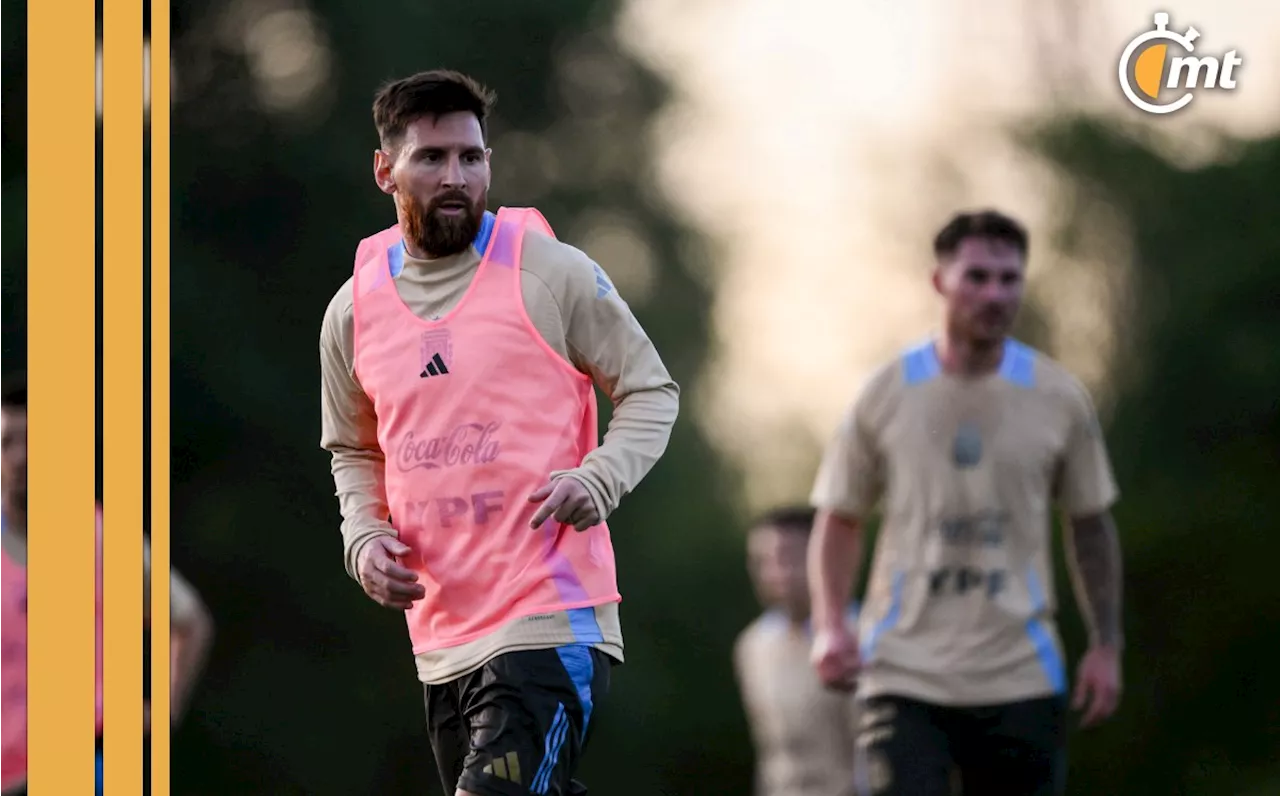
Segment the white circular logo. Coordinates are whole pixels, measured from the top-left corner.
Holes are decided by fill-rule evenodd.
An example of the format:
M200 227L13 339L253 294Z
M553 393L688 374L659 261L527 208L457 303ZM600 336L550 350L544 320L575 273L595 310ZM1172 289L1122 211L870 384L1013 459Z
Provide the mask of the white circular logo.
M1193 55L1200 32L1190 26L1181 34L1169 28L1169 13L1157 12L1153 16L1154 28L1135 37L1125 47L1118 64L1118 82L1127 99L1138 108L1151 114L1168 114L1186 107L1194 98L1194 90L1199 88L1231 90L1235 88L1234 69L1243 63L1233 49L1221 57ZM1175 99L1159 102L1162 89L1182 89L1183 93ZM1179 48L1183 54L1170 56L1171 47Z

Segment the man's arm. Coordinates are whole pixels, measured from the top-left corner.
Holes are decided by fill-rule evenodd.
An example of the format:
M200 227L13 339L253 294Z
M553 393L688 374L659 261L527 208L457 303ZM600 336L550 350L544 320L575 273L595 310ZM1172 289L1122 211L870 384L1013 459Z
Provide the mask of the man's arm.
M530 236L525 247L526 264L531 257L569 257L567 276L555 297L562 315L568 356L575 366L592 377L593 381L613 402L614 410L600 446L586 456L577 468L551 473L552 478L573 477L586 487L603 521L615 510L622 497L635 488L664 453L679 410L679 390L650 339L601 268L580 251L563 244Z
M331 454L331 468L342 519L341 529L345 570L358 581L356 566L361 547L377 536L398 536L389 521L389 511L385 489L384 457L377 439L377 421L372 403L354 376L354 345L351 296L352 285L349 280L328 305L322 325L319 344L321 372L321 446Z
M213 619L195 588L175 570L171 569L170 576L171 637L170 646L170 713L172 722L177 723L184 714L191 695L202 671L211 646L214 630Z
M1122 581L1121 549L1117 531L1109 510L1117 498L1118 493L1103 435L1092 401L1082 385L1073 382L1066 396L1070 422L1057 485L1059 503L1069 518L1064 534L1073 585L1094 646L1118 647L1122 641L1121 613Z
M810 499L818 510L809 547L807 564L811 583L811 603L816 627L835 631L845 629L848 608L855 591L864 553L863 518L869 514L880 494L883 482L883 467L869 416L872 399L876 397L880 381L874 380L859 396L847 413L825 451L816 476Z
M1112 715L1118 706L1122 689L1121 657L1123 642L1121 623L1121 595L1122 581L1120 548L1116 531L1108 512L1073 517L1068 530L1071 570L1078 601L1089 628L1090 644L1077 669L1077 683L1071 707L1082 712L1081 727L1092 726Z
M1082 614L1089 627L1090 645L1079 665L1073 707L1084 711L1081 722L1086 728L1108 717L1117 707L1122 689L1121 652L1123 641L1121 611L1122 579L1120 543L1109 511L1118 494L1100 426L1090 398L1082 385L1073 382L1066 394L1070 422L1057 485L1057 497L1064 512L1071 518L1064 533L1072 577Z
M1110 512L1105 511L1098 514L1071 518L1066 530L1069 567L1077 599L1089 630L1090 645L1119 649L1123 646L1122 617L1122 565L1120 542Z
M884 470L871 416L871 401L878 395L882 379L877 377L859 396L824 453L810 498L817 513L808 551L807 564L815 632L812 659L819 677L829 687L846 691L854 687L859 666L859 655L855 635L847 624L847 612L861 565L864 545L861 519L867 516L878 499L882 488Z
M181 718L207 658L213 635L214 624L210 613L193 586L171 567L169 595L170 607L170 717L174 724ZM143 619L145 625L150 626L152 620L150 587L152 575L150 541L144 538L143 549L143 579L144 588ZM149 722L150 703L146 707Z
M864 544L862 525L858 519L829 510L820 510L817 514L807 555L807 563L811 585L811 597L813 621L816 628L832 630L847 628L846 614L857 584L857 578L861 568Z
M736 639L733 649L733 667L754 753L753 783L752 792L755 796L763 796L766 792L766 783L763 773L763 764L766 754L766 736L760 718L752 689L750 644L753 626L749 626Z

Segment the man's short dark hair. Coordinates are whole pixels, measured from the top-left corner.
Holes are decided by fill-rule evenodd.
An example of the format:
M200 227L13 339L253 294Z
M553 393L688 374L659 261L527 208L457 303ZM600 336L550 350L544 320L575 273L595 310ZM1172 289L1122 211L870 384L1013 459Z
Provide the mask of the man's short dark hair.
M752 529L775 528L785 531L808 534L811 530L814 522L816 511L811 507L799 505L789 505L775 508L768 511L761 515L752 525Z
M16 372L3 376L2 396L0 396L0 404L6 409L27 409L27 386L25 372Z
M486 141L488 136L487 119L497 95L472 77L453 70L437 69L422 72L390 82L378 91L373 104L373 117L382 147L387 148L399 139L414 121L427 116L437 119L442 115L457 112L467 112L476 115Z
M1023 225L1014 219L995 210L982 210L974 212L963 212L956 215L936 234L933 245L935 256L941 259L954 255L963 241L968 238L985 238L998 240L1013 246L1025 257L1028 250L1028 235Z

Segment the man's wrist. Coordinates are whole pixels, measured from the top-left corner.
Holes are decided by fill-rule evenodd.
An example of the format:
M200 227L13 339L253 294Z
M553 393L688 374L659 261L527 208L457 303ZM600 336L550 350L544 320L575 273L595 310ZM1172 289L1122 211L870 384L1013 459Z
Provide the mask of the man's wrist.
M587 492L601 521L606 521L608 513L605 509L603 497L597 485L579 469L556 472L552 476L553 481L562 478L570 478L582 485Z
M826 633L838 633L847 631L847 627L845 614L842 612L824 611L815 614L813 624L816 631Z
M348 566L348 574L359 583L362 583L359 572L361 558L370 542L381 536L397 537L394 533L380 529L371 529L355 539L349 551Z
M1090 649L1108 653L1118 656L1123 652L1123 639L1118 637L1110 638L1105 640L1095 637L1090 641Z

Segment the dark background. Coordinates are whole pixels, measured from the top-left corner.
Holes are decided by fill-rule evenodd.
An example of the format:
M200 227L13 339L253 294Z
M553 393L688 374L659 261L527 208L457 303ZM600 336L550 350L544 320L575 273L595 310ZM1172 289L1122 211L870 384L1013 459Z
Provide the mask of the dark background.
M226 4L176 2L172 14L177 77L172 146L173 563L202 591L217 621L216 647L189 717L173 736L173 794L438 794L402 618L373 605L344 573L328 456L319 449L317 332L328 299L349 274L356 241L388 223L390 207L370 185L372 91L383 80L439 64L475 73L500 93L492 133L524 132L588 176L541 186L535 203L559 230L591 207L621 210L642 224L660 267L655 296L637 312L687 396L696 392L708 347L708 293L688 258L699 235L651 197L646 122L664 102L665 87L612 43L615 2L490 0L466 4L311 0L309 17L327 38L328 60L320 99L303 112L280 112L256 87L253 70L266 68ZM1119 716L1097 731L1072 734L1072 794L1280 794L1280 690L1272 649L1280 622L1274 563L1280 551L1276 460L1280 445L1280 139L1241 143L1230 161L1198 169L1176 168L1118 130L1087 118L1053 118L1029 131L1025 142L1077 176L1087 198L1111 205L1135 229L1135 305L1123 321L1125 349L1115 369L1121 391L1107 430L1124 499L1116 511L1126 547L1127 694ZM620 570L628 664L620 669L581 776L605 796L748 794L753 758L729 668L731 640L755 611L734 529L744 522L738 474L701 438L688 400L666 457L611 519ZM25 364L25 78L22 4L4 7L3 354L6 371ZM534 203L507 190L531 184L520 158L496 158L491 205ZM611 79L569 82L556 78L565 58L599 58ZM1071 662L1083 643L1065 576L1058 579ZM636 152L620 168L596 169L606 145Z

